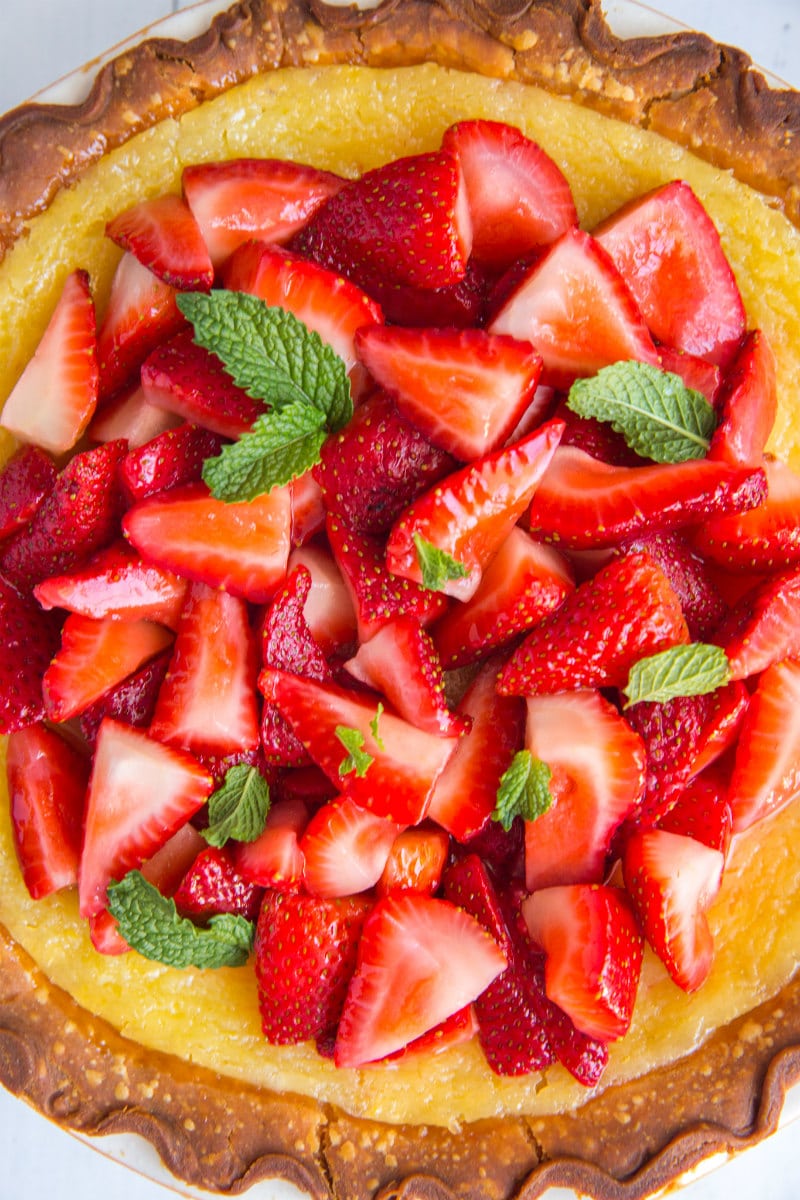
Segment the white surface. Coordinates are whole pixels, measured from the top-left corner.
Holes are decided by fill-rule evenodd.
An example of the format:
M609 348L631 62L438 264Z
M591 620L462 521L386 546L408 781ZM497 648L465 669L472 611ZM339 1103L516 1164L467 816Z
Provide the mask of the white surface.
M0 111L6 110L152 21L189 4L166 0L26 0L14 8L13 21L6 20L0 47ZM172 1191L117 1165L51 1125L0 1088L0 1200L130 1200L167 1200ZM800 87L800 0L655 0L655 7L730 44L744 46L762 66ZM798 1181L800 1122L680 1192L682 1200L796 1200L800 1192ZM272 1188L258 1189L257 1200L272 1200Z

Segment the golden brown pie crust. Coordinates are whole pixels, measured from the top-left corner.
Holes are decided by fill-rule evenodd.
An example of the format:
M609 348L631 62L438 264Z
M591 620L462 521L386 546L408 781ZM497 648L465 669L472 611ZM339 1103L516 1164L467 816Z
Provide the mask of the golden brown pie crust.
M219 1192L239 1194L261 1178L284 1178L316 1198L424 1200L532 1200L550 1186L563 1185L601 1199L646 1197L713 1153L735 1151L767 1135L777 1124L785 1089L800 1078L800 977L765 1005L718 1032L688 1058L595 1097L572 1115L480 1121L459 1130L377 1124L304 1097L271 1094L130 1042L53 985L0 925L0 1080L63 1126L93 1134L136 1132L151 1141L175 1176ZM610 32L595 0L388 0L371 12L329 7L314 0L244 0L214 20L208 32L186 44L162 39L148 41L104 66L85 102L75 107L25 105L0 120L0 258L24 231L26 220L47 207L57 192L110 149L168 116L176 116L255 74L282 66L348 63L395 67L425 61L538 85L669 137L769 196L800 226L800 94L770 90L744 54L695 33L621 42Z

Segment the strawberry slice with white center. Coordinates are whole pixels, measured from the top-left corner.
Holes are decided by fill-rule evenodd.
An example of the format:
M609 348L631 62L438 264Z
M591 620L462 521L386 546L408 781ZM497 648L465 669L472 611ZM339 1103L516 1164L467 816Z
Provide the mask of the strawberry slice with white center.
M457 155L463 171L473 228L473 257L495 269L503 268L536 249L551 243L577 223L577 215L570 187L562 172L542 149L513 126L500 122L478 119L462 121L446 130L441 147Z
M392 713L378 711L378 699L346 691L332 684L325 685L276 670L263 670L259 678L259 686L268 702L277 705L314 760L335 784L346 789L352 800L375 813L399 824L417 824L425 815L433 786L457 743L457 739L430 735ZM350 731L361 750L372 762L350 763L353 756L339 734L342 730Z
M345 182L339 176L310 166L274 159L239 158L228 162L215 162L188 166L184 169L182 180L184 195L197 222L215 267L219 267L239 245L252 239L264 242L284 242L301 228L322 202L339 190Z
M794 568L769 577L745 594L715 633L711 639L725 650L730 665L731 679L740 680L757 675L773 663L800 654L800 569Z
M758 506L766 497L767 487L763 470L697 458L684 462L629 467L606 464L574 446L564 446L558 449L530 507L529 522L531 533L574 549L595 549L612 546L643 533L670 530L723 514L740 513ZM725 515L725 522L737 519Z
M665 966L674 982L686 992L694 992L705 982L713 964L714 952L713 941L706 914L720 887L724 865L723 853L689 837L658 829L636 833L627 843L623 857L623 872L626 888L640 920L646 939Z
M214 282L214 269L200 229L186 201L174 194L165 194L138 203L114 217L106 226L106 235L124 250L131 252L139 262L167 284L181 291L209 290Z
M763 462L764 450L773 427L777 411L777 386L775 357L764 331L754 330L747 334L724 380L716 401L716 407L719 414L718 423L711 440L708 457L736 464L758 466Z
M658 355L646 325L629 290L605 250L590 235L576 228L565 233L546 253L531 266L491 320L489 330L532 343L543 359L542 381L558 388L568 388L577 377L594 375L602 368L618 361L631 359L658 365Z
M86 433L91 441L103 443L124 438L130 450L139 447L180 423L180 417L148 402L139 383L123 389L103 405L90 424Z
M729 794L735 833L744 830L795 800L800 793L800 662L788 659L768 667L759 680L756 690L752 696L740 730Z
M99 389L101 402L111 398L121 387L138 380L138 371L146 357L159 343L182 327L186 323L177 306L175 289L159 279L130 252L126 252L120 261L112 280L109 298L98 332Z
M475 919L448 901L405 892L379 900L365 922L359 946L357 967L349 986L336 1038L335 1061L339 1067L356 1067L379 1059L400 1049L477 998L506 967L506 956L491 936Z
M577 1029L590 1036L606 1041L618 1040L628 1032L637 992L643 952L642 938L630 903L622 889L608 886L575 884L542 889L523 902L522 911L531 936L546 952L545 983L547 996L569 1015Z
M107 718L99 732L87 797L84 840L79 873L79 898L81 916L89 917L103 910L106 904L106 890L111 880L120 880L129 870L138 868L193 816L206 801L213 787L212 776L190 755L155 741L144 733Z
M160 690L150 733L156 739L197 752L224 755L253 748L259 743L259 719L256 688L257 662L256 648L245 602L237 597L202 583L192 583L189 588L178 628L169 671Z
M67 574L48 578L34 588L34 595L43 609L61 608L94 619L113 617L125 621L147 619L174 628L180 614L187 586L186 581L169 571L144 562L137 553L123 541L118 541L99 553L85 566Z
M695 545L701 554L720 566L733 571L749 570L760 571L779 570L791 564L800 564L800 475L783 462L768 457L762 462L768 486L759 504L749 509L720 514L702 522L695 531Z
M731 360L745 331L746 317L739 290L712 220L688 184L678 179L636 200L608 218L593 234L614 262L629 287L654 337L668 345L725 366Z
M271 804L262 833L254 841L235 844L234 852L237 868L244 878L257 885L283 891L297 890L302 883L305 861L298 842L309 821L309 808L299 797L285 797Z
M597 692L585 690L527 699L526 749L550 768L549 789L553 800L548 810L526 825L525 872L528 892L563 884L603 882L606 871L606 862L615 830L634 811L645 790L645 748L642 741L613 706Z
M444 582L441 591L460 600L468 600L476 591L483 572L529 503L551 461L564 427L563 422L550 421L512 446L489 455L448 477L411 504L392 527L387 544L386 565L392 573L419 583L424 581L416 540L420 538L452 558L465 569L465 575Z
M358 331L355 344L361 360L377 383L391 394L401 412L419 428L431 442L463 462L469 462L499 448L507 441L532 400L541 370L541 358L529 343L478 329L464 330L375 326Z
M183 486L147 499L129 509L123 521L123 531L144 558L177 573L228 591L256 603L268 602L285 575L291 540L291 493L289 487L277 487L250 502L228 503L214 498L203 483Z
M96 320L88 273L78 270L69 275L38 346L5 403L2 414L3 426L21 440L33 443L55 455L64 453L75 445L89 424L98 401L99 379Z
M303 566L311 575L311 585L305 600L303 614L309 631L326 656L354 643L356 639L356 615L349 589L332 555L325 545L315 542L292 549L288 563L288 575L298 566Z
M373 887L381 876L400 828L397 824L362 807L345 794L337 800L320 808L311 819L298 845L305 861L304 885L311 894L327 898L361 893Z

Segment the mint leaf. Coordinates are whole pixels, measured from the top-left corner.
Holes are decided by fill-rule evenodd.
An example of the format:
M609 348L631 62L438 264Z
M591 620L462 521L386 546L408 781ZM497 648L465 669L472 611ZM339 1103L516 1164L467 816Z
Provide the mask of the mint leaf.
M382 702L378 702L376 714L370 724L370 730L377 746L381 751L385 750L385 745L382 738L379 733L379 720L384 711L384 707Z
M204 462L202 476L215 498L231 503L252 501L258 496L303 474L320 459L320 452L327 436L325 412L309 404L293 402L278 410L259 416L250 431L242 435L239 440L223 447L220 454Z
M627 699L625 707L645 701L663 703L675 698L706 694L727 683L730 678L730 665L724 650L718 646L701 643L676 646L641 660L632 666L623 692Z
M417 557L422 573L423 586L430 590L441 591L449 581L467 577L470 573L469 568L456 560L446 552L437 547L417 533L413 533L413 539L417 553Z
M237 764L227 771L222 785L209 797L209 826L200 832L209 844L221 848L230 838L244 843L254 841L263 831L270 802L268 783L256 768L243 764Z
M675 463L706 456L716 422L714 410L702 394L686 387L680 377L641 362L625 361L603 368L594 377L577 380L571 387L567 401L568 407L579 415L609 422L635 452L661 463Z
M516 754L509 767L500 779L493 818L508 832L516 816L522 816L525 821L533 821L549 809L553 801L549 788L552 771L546 764L525 749Z
M165 897L137 871L131 871L119 882L111 884L108 889L108 907L118 923L119 931L131 947L147 958L181 970L193 966L201 969L243 965L249 957L253 943L254 925L243 917L226 914L212 917L206 928L200 928L178 914L174 901Z
M336 736L348 752L339 767L339 774L343 776L354 771L358 777L363 777L375 759L363 749L365 742L364 735L357 729L341 725L337 725L335 729Z

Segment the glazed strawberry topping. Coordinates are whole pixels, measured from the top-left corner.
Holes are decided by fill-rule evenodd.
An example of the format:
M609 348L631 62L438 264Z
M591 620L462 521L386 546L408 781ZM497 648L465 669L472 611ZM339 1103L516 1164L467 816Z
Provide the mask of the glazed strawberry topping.
M0 471L0 729L7 734L12 826L23 878L35 898L75 885L94 947L104 954L134 950L177 968L243 965L254 956L264 1036L280 1045L310 1040L342 1069L477 1038L493 1071L520 1075L560 1064L591 1087L632 1019L643 952L656 955L679 988L694 991L714 967L708 909L718 894L732 837L796 800L800 792L799 483L794 471L765 452L778 401L775 362L765 332L745 329L744 310L717 231L688 184L675 181L584 231L561 170L517 129L476 119L450 128L440 149L390 162L351 182L301 164L248 160L187 168L183 195L147 200L110 221L108 234L124 248L98 332L86 273L71 274L35 357L7 401L6 424L22 444Z

